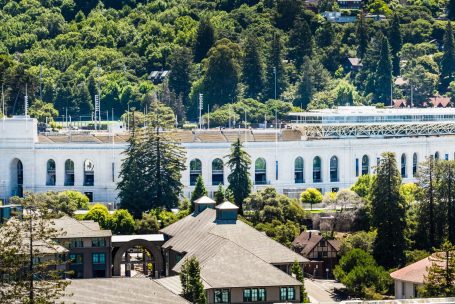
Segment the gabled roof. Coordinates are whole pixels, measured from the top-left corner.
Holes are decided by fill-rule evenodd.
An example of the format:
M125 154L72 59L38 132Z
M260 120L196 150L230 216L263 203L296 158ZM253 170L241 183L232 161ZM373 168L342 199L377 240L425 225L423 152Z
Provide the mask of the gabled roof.
M361 67L364 65L361 63L361 59L359 58L353 57L355 58L348 58L349 63L353 66L357 67Z
M68 216L64 216L60 218L52 220L57 230L62 230L62 234L59 238L78 238L101 237L108 237L112 236L111 230L101 230L98 223L91 221L79 221L75 219Z
M304 231L300 235L296 237L292 243L292 247L298 250L302 255L306 256L310 254L312 250L316 247L323 238L319 233L314 232ZM329 240L327 241L334 249L337 253L340 249L341 243L337 240Z
M410 282L418 284L423 284L424 278L428 273L428 267L430 267L432 263L428 257L402 268L396 271L391 273L390 275L393 279L403 281Z

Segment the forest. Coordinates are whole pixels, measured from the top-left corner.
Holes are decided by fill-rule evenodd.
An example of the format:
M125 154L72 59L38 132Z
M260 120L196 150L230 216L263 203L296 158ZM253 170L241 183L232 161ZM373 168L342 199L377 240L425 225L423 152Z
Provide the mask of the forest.
M453 96L455 91L455 45L450 19L455 19L455 0L443 0L364 0L360 9L344 10L335 0L324 0L308 3L302 0L124 0L120 1L58 0L0 0L0 80L2 84L6 115L23 115L25 110L24 95L28 96L28 104L41 119L66 114L90 120L94 107L94 96L100 94L102 112L118 118L132 107L144 112L155 98L171 108L181 124L197 119L200 93L203 97L203 114L210 110L211 126L224 126L231 117L239 121L249 112L248 122L260 122L296 109L327 108L339 105L391 105L391 98L412 101L412 106L428 106L430 96ZM327 10L355 17L355 21L346 23L328 22L323 16ZM171 71L163 82L153 82L149 77L151 71ZM361 66L354 67L347 58L358 58Z

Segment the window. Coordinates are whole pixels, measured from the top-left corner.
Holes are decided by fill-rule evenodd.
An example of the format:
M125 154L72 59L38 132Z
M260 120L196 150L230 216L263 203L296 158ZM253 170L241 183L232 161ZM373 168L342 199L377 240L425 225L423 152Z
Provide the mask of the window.
M194 159L190 161L190 186L194 186L198 177L198 176L202 174L202 164L200 160L198 159Z
M445 160L449 160L449 154L445 154Z
M214 292L214 303L229 303L230 297L230 293L229 289L215 289Z
M418 162L417 152L416 154L415 152L413 155L413 167L412 171L413 177L415 177L417 172Z
M362 169L361 174L364 175L369 174L369 157L366 155L365 154L362 158Z
M69 245L70 248L80 248L84 247L83 240L79 238L75 238L77 239L71 239Z
M359 160L357 157L355 160L355 176L358 177L359 175Z
M243 302L262 302L266 301L266 292L265 288L248 288L243 290Z
M93 239L92 240L92 247L104 247L106 246L106 242L104 238L95 238Z
M339 181L338 172L338 159L336 156L332 156L332 157L330 160L330 181L333 182L337 182Z
M323 257L327 257L328 256L328 252L327 251L323 251Z
M439 152L435 152L434 158L436 159L434 160L439 160L440 157Z
M281 287L280 290L280 301L291 301L295 300L295 288L293 287Z
M19 160L18 159L16 167L17 169L17 196L22 197L23 197L23 165L21 161Z
M294 167L294 171L295 183L304 183L304 161L302 157L297 157L295 160Z
M176 263L177 263L182 259L182 255L180 254L176 254L175 259Z
M74 163L72 160L68 159L65 162L65 176L64 185L67 186L74 186Z
M255 184L260 185L267 184L266 173L266 162L264 158L257 158L255 162Z
M212 161L212 185L215 185L224 184L224 168L223 161L220 159L218 158Z
M47 170L46 183L47 186L55 186L56 182L56 165L54 160L51 159L47 161L47 167L46 165Z
M105 253L93 253L92 256L92 263L95 264L105 264Z
M94 186L94 165L92 161L90 160L85 160L84 165L84 186Z
M406 178L407 177L406 162L406 155L403 153L401 157L401 176L402 178Z
M83 264L83 254L70 254L69 257L71 264Z
M320 157L316 156L313 160L313 182L322 182L321 165L321 161Z

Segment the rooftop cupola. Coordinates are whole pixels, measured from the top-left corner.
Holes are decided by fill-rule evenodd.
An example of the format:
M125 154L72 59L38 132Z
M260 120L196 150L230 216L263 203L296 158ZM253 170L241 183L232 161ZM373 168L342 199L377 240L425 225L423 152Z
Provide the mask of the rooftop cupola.
M216 221L219 223L233 223L237 220L237 216L239 207L232 203L228 201L226 201L221 204L215 207L216 211Z
M201 213L203 211L207 208L209 208L214 209L215 207L216 202L212 199L206 196L203 196L198 199L194 201L194 205L195 209L194 213L197 214Z

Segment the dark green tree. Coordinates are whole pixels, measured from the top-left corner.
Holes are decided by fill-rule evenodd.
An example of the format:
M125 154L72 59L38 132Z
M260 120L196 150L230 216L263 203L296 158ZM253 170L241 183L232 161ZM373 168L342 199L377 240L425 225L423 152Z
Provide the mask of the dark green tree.
M231 173L229 174L228 179L229 184L228 189L233 192L234 199L234 203L239 206L239 210L240 214L243 214L243 202L246 197L250 194L252 185L249 172L251 161L249 154L244 150L242 144L238 138L237 141L233 143L231 149L231 153L226 157L228 158L227 165L230 169Z
M191 194L191 207L190 212L194 211L194 201L198 199L203 196L207 195L207 193L204 182L201 174L197 178L196 182L195 187Z
M382 41L382 45L380 53L380 57L377 66L375 74L375 83L374 102L381 102L388 105L391 104L391 100L392 72L392 64L391 62L389 44L387 38L384 37Z
M264 88L264 96L266 100L271 99L278 99L285 89L286 89L287 83L283 61L281 37L276 33L275 33L270 45L269 49L269 53L267 57L266 72L266 82Z
M304 61L304 57L306 56L310 57L313 52L313 39L311 31L309 26L305 19L298 17L295 21L293 26L289 33L289 38L288 42L289 52L288 58L293 61L296 68L299 69Z
M398 14L394 14L389 30L389 35L388 35L390 43L391 51L392 55L393 75L397 76L400 75L400 57L399 53L401 50L403 42L400 27L400 20Z
M294 274L296 279L302 283L302 285L300 288L300 303L305 303L309 302L308 296L305 289L304 275L303 274L302 268L296 259L293 264L291 269L291 273Z
M132 234L134 230L135 226L135 224L134 220L132 216L128 211L129 210L121 209L117 209L112 216L111 223L111 230L112 230L114 234Z
M151 234L158 233L160 226L157 217L154 213L150 212L144 212L141 219L136 219L135 224L135 233L140 234Z
M225 191L222 184L220 183L218 186L218 187L214 194L215 201L217 205L221 204L222 203L226 200L225 195Z
M449 19L450 20L455 20L455 0L448 0L447 3L447 16Z
M404 232L406 227L404 199L400 192L401 176L396 163L395 154L390 152L384 152L381 157L377 170L376 178L373 180L372 187L371 204L372 222L373 226L377 228L377 236L374 243L374 256L379 265L389 268L397 267L404 264L405 260L404 250L406 249L406 242Z
M170 69L171 71L169 75L169 89L174 92L176 96L181 96L184 105L188 105L189 94L191 90L192 80L192 56L191 51L187 48L177 48L171 56L170 59Z
M197 28L196 38L194 46L194 61L197 63L201 62L206 56L208 52L215 42L215 30L209 18L202 18L199 23L198 30Z
M187 300L195 304L203 304L207 303L206 293L205 292L200 272L201 272L200 266L198 260L193 256L192 258L186 259L181 268L180 275L180 280L182 287L182 296Z
M252 34L249 34L246 38L244 44L244 53L242 70L242 74L243 82L246 86L244 94L245 98L250 98L257 99L259 95L263 90L264 86L264 68L262 60L262 54L259 40Z
M327 86L329 84L330 76L329 72L328 72L317 58L304 57L304 62L302 66L302 75L297 85L297 97L294 102L296 106L302 106L304 109L309 104L313 96L316 92L323 91Z
M367 25L365 21L365 17L363 13L361 13L360 16L359 20L357 23L357 30L356 34L358 43L357 52L357 57L364 59L363 58L366 53L368 45L368 39L369 41L368 34L368 29Z
M455 67L455 44L453 31L452 27L451 22L447 22L447 24L444 36L444 48L443 55L441 61L441 80L442 90L445 91L450 83L454 79Z

